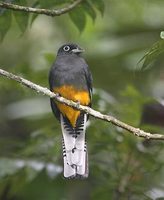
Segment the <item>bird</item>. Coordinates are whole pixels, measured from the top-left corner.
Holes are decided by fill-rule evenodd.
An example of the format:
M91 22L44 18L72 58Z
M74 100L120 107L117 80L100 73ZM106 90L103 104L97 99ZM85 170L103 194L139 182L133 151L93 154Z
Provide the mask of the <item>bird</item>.
M73 43L69 43L61 46L58 50L56 58L50 70L49 75L49 80L50 90L55 93L65 98L76 102L82 105L91 107L92 95L92 83L93 81L91 72L85 60L81 55L85 51L78 45ZM87 178L89 173L88 160L88 155L86 139L86 125L89 117L87 113L78 110L71 107L58 102L51 98L50 102L53 113L60 123L61 127L62 134L63 160L64 167L63 168L64 178L69 179L83 179Z

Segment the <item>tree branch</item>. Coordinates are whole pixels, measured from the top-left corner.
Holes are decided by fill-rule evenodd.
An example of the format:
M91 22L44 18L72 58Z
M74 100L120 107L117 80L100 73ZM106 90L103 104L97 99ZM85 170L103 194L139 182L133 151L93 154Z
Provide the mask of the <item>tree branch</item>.
M142 137L148 139L160 140L164 140L164 135L156 134L152 134L144 131L138 128L136 128L121 121L109 115L105 115L89 107L80 105L79 104L72 101L59 96L48 89L39 85L35 84L34 83L19 76L17 76L4 70L0 69L0 75L4 76L8 78L16 81L27 87L28 87L34 90L39 93L41 93L50 97L50 98L54 98L57 101L72 107L89 114L94 117L100 119L104 121L110 122L114 125L118 126L130 132L134 135L140 137Z
M4 8L17 11L21 11L29 13L42 14L50 16L58 16L66 13L70 11L78 5L83 1L85 0L74 0L74 2L63 8L59 9L43 9L30 7L22 6L14 4L3 2L0 1L0 7L3 8Z

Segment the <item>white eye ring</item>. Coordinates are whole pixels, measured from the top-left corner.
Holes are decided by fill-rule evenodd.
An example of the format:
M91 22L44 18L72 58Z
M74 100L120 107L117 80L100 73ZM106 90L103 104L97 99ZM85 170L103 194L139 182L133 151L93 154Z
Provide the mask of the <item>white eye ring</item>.
M65 51L69 51L70 49L70 47L68 46L64 46L63 49Z

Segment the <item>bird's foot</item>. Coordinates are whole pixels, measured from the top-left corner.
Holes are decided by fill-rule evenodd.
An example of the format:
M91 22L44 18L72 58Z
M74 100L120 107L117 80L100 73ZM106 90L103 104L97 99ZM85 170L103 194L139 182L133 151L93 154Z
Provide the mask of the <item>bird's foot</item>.
M80 101L76 101L77 105L77 108L81 107L80 106Z
M61 97L62 96L58 93L55 93L57 97Z

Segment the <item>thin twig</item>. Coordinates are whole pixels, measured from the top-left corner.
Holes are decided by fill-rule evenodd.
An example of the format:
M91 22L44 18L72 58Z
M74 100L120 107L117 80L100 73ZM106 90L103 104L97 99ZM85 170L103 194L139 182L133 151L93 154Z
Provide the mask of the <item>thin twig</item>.
M148 139L160 140L164 140L164 135L158 134L152 134L144 131L138 128L136 128L121 121L109 115L105 115L89 107L80 105L79 104L72 101L59 96L48 89L39 85L35 84L34 83L19 76L17 76L4 70L0 69L0 75L4 76L8 78L16 81L27 87L28 87L34 90L39 93L41 93L50 97L50 98L54 98L57 101L72 107L77 109L78 110L83 111L96 118L100 119L104 121L110 122L115 125L124 129L130 132L134 135L140 137L142 137Z
M72 4L70 4L63 8L57 9L44 9L29 7L19 5L3 2L0 1L0 7L3 8L4 8L17 11L21 11L29 13L42 14L50 16L59 16L66 13L70 11L78 5L83 1L85 0L74 0Z

